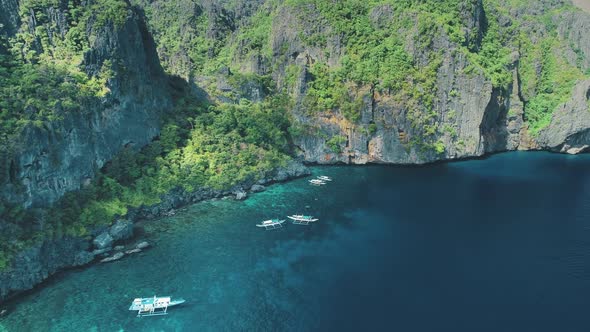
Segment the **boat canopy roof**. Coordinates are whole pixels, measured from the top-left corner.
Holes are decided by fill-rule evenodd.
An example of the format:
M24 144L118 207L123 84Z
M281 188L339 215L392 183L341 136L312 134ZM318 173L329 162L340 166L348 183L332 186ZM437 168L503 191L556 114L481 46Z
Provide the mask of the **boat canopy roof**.
M152 297L150 298L138 298L134 299L134 303L139 303L142 305L148 305L156 303L170 302L172 298L168 297Z

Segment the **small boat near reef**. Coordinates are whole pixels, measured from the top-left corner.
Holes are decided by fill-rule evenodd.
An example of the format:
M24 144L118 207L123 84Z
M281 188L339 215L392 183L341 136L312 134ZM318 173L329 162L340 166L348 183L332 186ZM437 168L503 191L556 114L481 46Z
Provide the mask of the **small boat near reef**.
M285 220L273 219L269 220L268 220L261 222L262 223L256 225L256 227L261 227L266 229L264 230L270 230L280 228L282 228L282 224L286 221Z
M295 215L287 216L294 221L291 223L296 224L303 225L307 225L311 222L314 222L320 220L317 218L312 217L314 216Z
M184 299L180 299L172 300L171 297L159 297L156 296L148 298L135 298L130 306L129 310L133 311L137 311L137 317L149 316L166 315L168 308L174 306L184 303L185 301Z

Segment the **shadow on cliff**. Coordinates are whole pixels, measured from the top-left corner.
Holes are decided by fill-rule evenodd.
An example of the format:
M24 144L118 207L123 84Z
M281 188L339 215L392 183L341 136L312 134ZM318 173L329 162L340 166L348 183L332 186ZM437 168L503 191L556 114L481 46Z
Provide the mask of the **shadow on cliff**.
M170 92L174 103L189 95L199 101L210 101L210 96L206 91L197 85L192 74L189 78L188 81L179 76L166 74L168 81L169 92ZM132 6L134 11L139 15L140 19L138 23L142 32L142 38L148 54L157 54L157 47L152 35L146 23L147 19L145 15L145 11L140 6ZM164 72L158 57L151 58L150 68L156 68L157 73Z
M494 88L491 96L490 101L486 107L480 128L480 136L483 140L483 148L485 153L507 151L508 149L508 139L510 135L506 126L508 112L508 108L504 101L508 100L506 91L502 89Z

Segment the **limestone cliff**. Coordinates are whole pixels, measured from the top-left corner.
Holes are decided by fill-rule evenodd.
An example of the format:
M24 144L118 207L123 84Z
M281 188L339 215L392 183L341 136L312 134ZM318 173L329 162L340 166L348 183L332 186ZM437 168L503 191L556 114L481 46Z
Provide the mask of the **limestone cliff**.
M292 91L298 103L293 112L295 121L306 128L304 134L294 137L294 143L305 160L320 163L339 162L361 164L374 162L379 163L412 164L459 158L473 157L500 151L539 149L573 153L584 151L590 143L588 139L588 89L586 81L581 81L573 90L570 101L556 108L550 125L537 136L531 135L528 130L526 108L532 96L522 91L520 56L525 50L514 45L507 68L511 71L512 81L503 87L496 87L483 71L472 71L472 62L446 32L440 31L426 49L414 43L421 37L416 30L403 31L407 37L406 48L420 66L428 66L431 54L441 55L441 63L436 72L436 81L431 92L435 95L432 110L432 121L427 125L437 127L431 137L425 137L424 128L410 120L412 109L425 106L406 101L394 94L376 92L372 86L359 86L349 89L349 94L356 98L361 98L359 121L351 122L338 109L321 113L310 112L303 103L309 85L314 80L308 73L315 62L322 61L337 65L343 52L340 39L329 40L325 49L305 47L300 38L301 34L293 33L292 26L305 26L305 19L285 12L279 13L273 29L273 54L279 55L281 45L289 45L287 53L294 56L281 63L278 59L278 68L285 68L294 63L299 69L298 85ZM586 72L588 68L590 42L584 28L589 25L590 15L573 10L552 15L560 39L567 41L565 48L553 50L569 57L569 62ZM476 1L463 9L467 38L474 38L472 45L477 50L488 24L482 1ZM519 15L548 15L550 5L522 9L512 17L501 14L498 20L501 25L515 25ZM370 17L377 23L386 20L403 20L409 17L396 17L394 11L383 5L373 10ZM544 27L523 25L521 29L535 38L549 33ZM424 147L413 143L414 139L420 141L428 140L437 143L440 149ZM331 137L344 137L339 143L340 148L333 149L327 143ZM286 73L278 71L272 74L280 80ZM566 120L563 110L568 110L569 115ZM415 27L421 23L415 18Z
M542 149L577 152L587 143L580 139L574 139L577 148L564 150L567 136L549 146L545 137L556 127L547 125L568 100L554 95L548 85L564 85L557 80L541 82L546 73L560 66L571 68L567 92L560 93L568 99L575 98L573 84L587 77L590 59L588 34L584 33L589 25L590 15L572 7L568 1L547 0L516 4L501 0L483 0L412 3L407 6L391 1L376 5L367 3L368 12L360 10L349 18L337 16L359 9L346 2L328 10L319 1L302 1L279 5L270 1L257 1L246 11L240 11L231 1L213 6L207 1L183 0L183 6L191 5L192 11L179 13L181 29L198 36L199 19L207 29L208 51L202 62L220 61L217 52L230 53L227 69L214 73L198 66L175 66L175 60L191 61L190 50L179 48L171 55L168 43L160 43L159 53L168 71L188 77L215 100L229 102L260 95L263 89L250 85L246 92L243 87L232 87L237 97L232 100L225 97L232 88L226 84L229 77L246 73L272 78L274 91L286 92L292 97L293 141L296 153L310 163L383 163L412 164L478 156L499 151ZM342 72L342 67L354 57L368 57L350 49L352 36L339 24L365 24L365 18L353 22L355 16L366 16L370 24L371 33L389 36L391 31L400 36L405 51L416 69L430 67L429 77L409 76L406 90L382 88L383 82L363 82L363 77L330 79L344 82L338 99L351 100L347 105L331 105L326 109L309 102L312 87L318 83L317 67L326 65L328 72ZM166 32L158 15L167 6L159 2L136 1L149 12L148 20L158 43ZM457 32L449 24L437 21L437 7L448 4L461 23ZM496 61L503 67L502 82L494 77L496 68L486 68L486 63ZM264 24L264 38L249 32ZM573 137L588 127L578 120ZM215 50L215 42L221 42L226 48ZM549 106L543 105L548 96L553 98ZM435 14L423 15L422 10L432 10ZM489 50L495 47L503 49L495 54ZM351 120L349 107L357 113ZM550 62L556 59L563 62L556 66ZM431 94L433 98L421 98L424 93ZM494 46L490 46L493 39L499 40ZM394 65L386 70L399 70ZM364 40L370 42L370 34Z
M61 120L53 121L42 126L29 125L24 128L6 163L6 174L0 177L0 196L4 202L23 204L25 207L50 205L67 192L78 189L87 181L93 178L95 172L125 146L142 147L159 133L161 113L171 108L171 99L167 87L167 79L159 63L152 37L148 32L140 14L134 10L129 10L122 25L117 27L114 23L96 24L96 18L90 18L86 32L90 47L84 54L83 70L91 76L96 75L107 60L113 63L114 76L108 80L109 93L103 98L86 101L78 112L65 112L56 107ZM66 9L58 7L48 9L54 19L47 26L56 27L54 33L67 34L70 27L60 19ZM0 16L8 23L6 33L13 33L19 16ZM17 11L16 2L2 1L2 13ZM27 28L33 31L44 26L37 27L34 18L29 18Z

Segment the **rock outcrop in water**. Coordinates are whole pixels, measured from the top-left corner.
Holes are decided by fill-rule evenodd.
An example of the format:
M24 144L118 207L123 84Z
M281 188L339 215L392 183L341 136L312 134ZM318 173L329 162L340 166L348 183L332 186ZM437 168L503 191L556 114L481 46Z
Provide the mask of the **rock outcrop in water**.
M0 300L6 299L9 295L31 289L58 271L67 268L85 265L93 260L94 256L87 251L90 247L89 243L86 239L66 237L55 241L45 241L41 244L30 247L17 254L13 259L13 268L7 271L0 273Z

